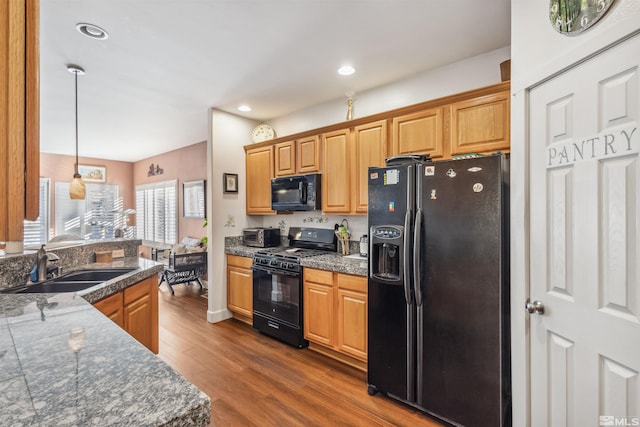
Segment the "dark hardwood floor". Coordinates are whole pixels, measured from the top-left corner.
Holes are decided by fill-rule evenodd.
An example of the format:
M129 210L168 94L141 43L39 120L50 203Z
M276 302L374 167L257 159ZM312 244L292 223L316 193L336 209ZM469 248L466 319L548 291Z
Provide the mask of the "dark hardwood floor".
M425 426L436 427L442 425L419 412L380 396L368 396L366 389L366 374L307 349L299 350L256 332L250 326L233 319L213 324L206 322L207 301L196 286L176 285L174 297L162 286L159 293L160 357L211 397L211 426Z

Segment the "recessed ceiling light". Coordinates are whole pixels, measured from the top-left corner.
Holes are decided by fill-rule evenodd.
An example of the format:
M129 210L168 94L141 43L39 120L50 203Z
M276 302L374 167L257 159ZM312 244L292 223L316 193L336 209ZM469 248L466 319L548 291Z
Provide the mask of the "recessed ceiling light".
M338 71L339 74L345 76L351 75L355 73L355 68L349 65L346 65L339 68Z
M247 105L242 105L238 107L238 110L244 112L249 112L251 111L251 107Z
M76 28L79 32L87 37L94 39L104 40L109 37L107 31L96 25L88 23L76 23Z

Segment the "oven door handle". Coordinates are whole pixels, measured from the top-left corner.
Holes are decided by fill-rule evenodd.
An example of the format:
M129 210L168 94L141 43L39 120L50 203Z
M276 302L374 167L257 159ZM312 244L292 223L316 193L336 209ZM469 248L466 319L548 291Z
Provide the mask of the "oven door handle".
M267 274L274 275L281 275L285 276L298 277L300 273L294 272L292 272L277 270L266 269L257 267L251 267L252 271L261 272L266 272Z

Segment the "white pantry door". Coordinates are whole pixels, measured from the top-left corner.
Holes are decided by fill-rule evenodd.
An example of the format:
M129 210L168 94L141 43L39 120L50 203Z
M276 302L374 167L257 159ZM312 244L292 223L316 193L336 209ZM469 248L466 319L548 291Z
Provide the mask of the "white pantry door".
M566 71L531 90L529 99L530 217L530 299L544 303L544 314L530 314L531 388L531 425L549 427L615 425L637 425L632 418L640 416L640 165L638 152L640 144L640 76L640 36L636 36ZM615 422L606 416L628 419Z

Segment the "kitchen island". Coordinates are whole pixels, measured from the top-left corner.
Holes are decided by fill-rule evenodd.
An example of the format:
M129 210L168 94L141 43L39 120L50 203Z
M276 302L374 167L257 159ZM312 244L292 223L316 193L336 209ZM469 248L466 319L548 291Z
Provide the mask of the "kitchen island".
M90 303L154 274L161 268L154 262L135 258L121 261L123 267L135 266L139 268L118 278L78 293L0 295L0 425L119 425L151 426L208 425L210 417L210 398L193 385L96 309ZM69 337L72 330L80 330L82 337L74 343ZM97 269L116 265L94 264Z

